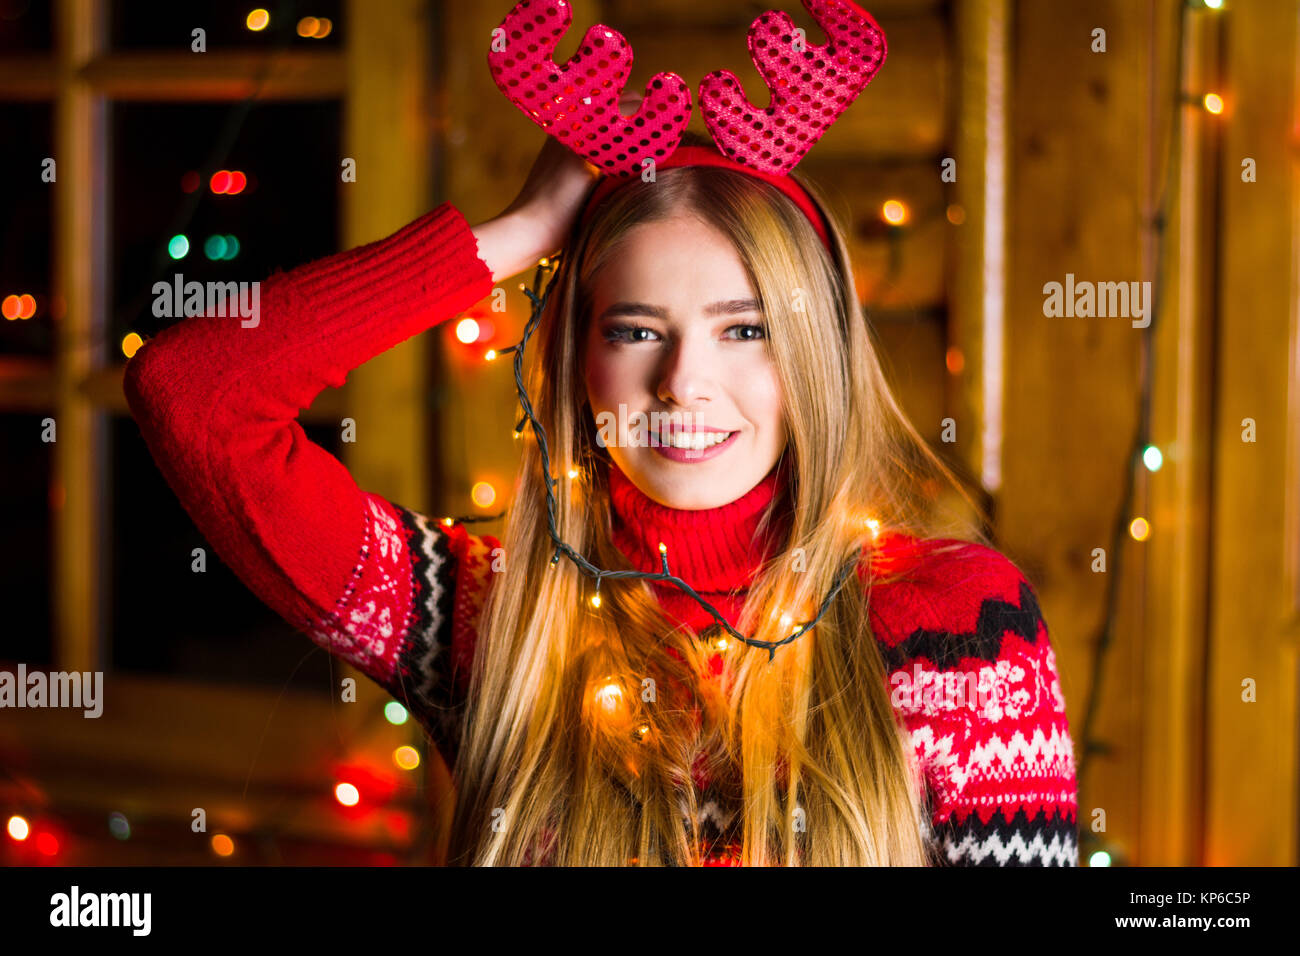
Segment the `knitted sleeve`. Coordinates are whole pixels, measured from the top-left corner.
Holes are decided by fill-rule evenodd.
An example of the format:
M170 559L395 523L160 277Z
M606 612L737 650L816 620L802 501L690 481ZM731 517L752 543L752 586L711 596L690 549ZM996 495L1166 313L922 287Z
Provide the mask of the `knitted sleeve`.
M404 701L446 752L456 746L449 736L465 684L457 664L468 656L475 617L482 602L483 568L496 539L470 535L462 525L447 527L359 488L341 462L306 436L296 417L328 386L343 386L348 372L399 343L460 313L492 290L491 273L461 212L446 202L388 237L273 275L261 282L253 317L225 316L226 309L184 319L146 342L127 364L123 383L128 405L159 468L200 532L245 585L281 617Z
M904 578L872 591L871 614L889 673L891 701L910 737L925 783L930 812L932 848L940 865L989 866L1077 866L1077 789L1074 752L1055 657L1033 588L1009 559L990 548L964 541L923 542Z

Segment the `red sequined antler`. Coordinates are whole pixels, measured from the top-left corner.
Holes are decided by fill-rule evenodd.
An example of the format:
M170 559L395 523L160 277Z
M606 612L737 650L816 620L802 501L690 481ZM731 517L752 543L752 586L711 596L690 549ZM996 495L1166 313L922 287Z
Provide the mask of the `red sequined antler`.
M848 0L801 0L829 39L825 45L809 45L786 12L766 11L752 23L748 33L748 47L752 59L771 92L771 104L761 111L749 102L738 78L730 70L713 71L701 81L700 100L713 140L723 153L735 160L765 172L783 174L792 169L878 72L887 54L885 36L870 14Z
M635 173L646 155L662 160L674 151L690 118L691 98L688 86L676 73L657 73L649 83L638 112L626 118L620 114L619 101L630 74L633 60L632 47L620 33L599 23L588 30L579 49L564 66L557 66L551 55L573 21L568 0L523 0L512 9L494 35L488 63L496 84L508 98L545 131L608 174Z

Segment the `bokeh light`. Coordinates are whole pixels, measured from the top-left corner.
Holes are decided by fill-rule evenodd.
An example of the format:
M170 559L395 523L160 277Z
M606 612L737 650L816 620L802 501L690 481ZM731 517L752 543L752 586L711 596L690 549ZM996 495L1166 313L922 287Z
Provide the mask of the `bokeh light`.
M257 32L266 28L269 23L269 14L267 10L263 8L256 8L247 15L246 20L246 26L251 31Z

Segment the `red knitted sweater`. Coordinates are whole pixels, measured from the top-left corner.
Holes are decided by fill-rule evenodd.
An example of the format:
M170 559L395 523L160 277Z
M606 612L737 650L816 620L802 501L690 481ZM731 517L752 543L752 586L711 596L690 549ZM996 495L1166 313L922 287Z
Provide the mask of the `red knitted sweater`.
M447 202L387 238L273 275L262 283L260 323L245 329L239 316L188 318L148 341L128 363L124 382L128 403L155 461L200 531L251 591L296 628L376 681L411 710L450 763L455 759L479 612L492 581L490 554L501 542L457 524L449 526L360 489L340 461L307 438L296 417L327 386L342 386L349 371L397 344L459 314L493 290L491 274L461 213ZM923 541L894 533L879 537L862 561L859 578L888 571L892 582L871 588L872 627L886 663L894 705L923 773L933 849L941 862L959 865L1077 865L1077 802L1074 754L1053 649L1031 585L1008 559L987 547L950 540ZM671 569L705 596L735 626L753 572L781 538L781 519L759 541L754 529L786 475L777 467L741 499L707 511L679 511L655 503L612 465L609 470L614 543L641 571L661 571L658 542L667 544ZM726 801L711 799L711 781L697 774L706 863L735 864L740 820ZM652 585L669 618L701 628L713 620L693 600L672 585Z

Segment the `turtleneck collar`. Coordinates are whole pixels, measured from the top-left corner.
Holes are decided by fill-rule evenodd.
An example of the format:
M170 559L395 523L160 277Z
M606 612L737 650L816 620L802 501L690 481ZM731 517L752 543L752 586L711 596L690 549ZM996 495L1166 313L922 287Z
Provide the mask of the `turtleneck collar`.
M635 569L644 573L663 572L659 543L666 545L670 571L702 594L722 594L738 589L746 591L762 562L771 556L788 530L788 515L778 515L760 537L757 530L764 513L788 478L789 466L783 458L757 485L738 499L714 508L698 510L673 509L649 498L610 460L608 466L613 544L629 559ZM663 596L665 589L695 602L673 585L654 581L654 588Z

